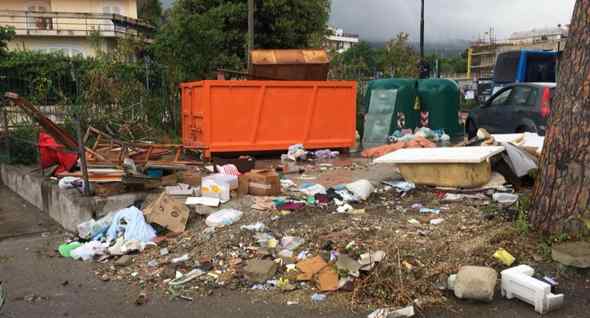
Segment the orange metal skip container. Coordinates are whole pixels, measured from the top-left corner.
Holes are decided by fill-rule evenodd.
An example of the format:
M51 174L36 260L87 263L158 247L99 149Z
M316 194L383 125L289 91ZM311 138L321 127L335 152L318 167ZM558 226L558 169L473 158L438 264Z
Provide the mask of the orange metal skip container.
M286 150L290 145L300 143L307 149L340 148L350 148L355 144L356 116L356 83L352 81L207 81L184 83L180 85L182 96L182 139L185 146L202 147L206 158L210 158L212 153L269 151L274 150Z

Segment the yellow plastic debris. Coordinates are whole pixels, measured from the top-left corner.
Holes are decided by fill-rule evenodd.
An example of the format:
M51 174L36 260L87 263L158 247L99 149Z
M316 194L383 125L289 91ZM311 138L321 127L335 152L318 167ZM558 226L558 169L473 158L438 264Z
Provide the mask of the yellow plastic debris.
M507 266L511 266L514 262L515 261L515 257L509 253L509 252L502 248L500 248L494 253L493 257L502 263Z

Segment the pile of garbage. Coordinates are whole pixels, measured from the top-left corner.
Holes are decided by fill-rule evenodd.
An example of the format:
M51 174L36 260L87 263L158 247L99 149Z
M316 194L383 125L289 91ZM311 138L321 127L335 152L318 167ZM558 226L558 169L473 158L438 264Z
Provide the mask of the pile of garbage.
M362 152L362 156L368 158L376 158L401 149L412 148L430 148L437 147L437 144L446 144L450 142L450 136L445 133L443 129L432 130L426 127L422 127L420 128L416 128L414 133L411 129L397 130L392 135L387 138L387 144L366 149Z
M279 163L279 167L245 171L235 164L206 167L210 174L201 176L198 185L179 184L168 186L141 204L80 224L77 239L60 246L60 253L66 257L97 261L97 276L103 280L122 280L140 286L146 290L163 290L172 297L189 300L198 295L210 295L220 288L238 289L255 293L273 294L285 303L324 303L333 298L345 297L354 306L384 307L372 314L376 317L394 312L413 314L415 309L443 303L450 292L469 299L450 276L461 271L462 266L469 264L492 267L497 273L519 264L533 266L537 263L527 238L518 234L511 223L516 217L520 195L499 175L494 187L471 189L426 186L412 180L400 178L390 166L361 165L354 160L346 167L306 160L292 161L287 159ZM322 175L347 176L368 174L375 169L386 171L379 182L361 178L338 184L322 184ZM554 277L553 273L543 272L548 277Z

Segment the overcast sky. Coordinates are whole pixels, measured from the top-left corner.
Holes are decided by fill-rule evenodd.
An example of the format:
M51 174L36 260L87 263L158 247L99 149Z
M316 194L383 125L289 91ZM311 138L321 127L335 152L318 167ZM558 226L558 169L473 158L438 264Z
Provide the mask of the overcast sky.
M499 39L506 38L514 31L524 31L534 28L553 27L559 24L569 24L574 6L575 0L425 0L426 14L425 22L426 34L426 41L436 42L456 39L473 40L493 26ZM372 41L385 40L400 32L409 32L413 40L417 40L419 27L420 0L332 0L332 9L330 23L348 32L360 34L363 39ZM167 5L174 0L161 0Z

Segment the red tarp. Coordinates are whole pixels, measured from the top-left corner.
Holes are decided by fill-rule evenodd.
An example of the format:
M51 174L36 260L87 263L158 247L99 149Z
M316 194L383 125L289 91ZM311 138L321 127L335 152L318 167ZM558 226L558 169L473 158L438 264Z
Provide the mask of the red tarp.
M56 142L55 139L46 133L42 132L39 135L39 139L38 143L39 145L41 168L47 168L56 164L60 165L54 173L68 172L74 167L78 159L78 153L64 151L64 146Z

